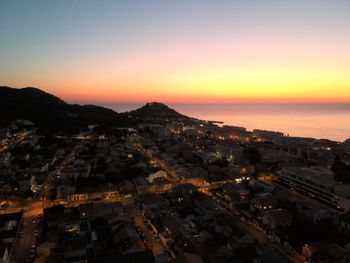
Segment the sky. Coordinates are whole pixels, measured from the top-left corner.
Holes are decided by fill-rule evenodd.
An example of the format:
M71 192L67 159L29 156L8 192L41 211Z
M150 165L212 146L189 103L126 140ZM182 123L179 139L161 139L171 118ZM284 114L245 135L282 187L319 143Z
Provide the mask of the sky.
M58 1L48 0L0 0L0 84L17 88L33 86L54 94L68 101L143 102L148 101L183 102L350 102L350 0L345 0L209 0L178 0L174 1L154 0L141 1L131 0L118 1L62 0Z

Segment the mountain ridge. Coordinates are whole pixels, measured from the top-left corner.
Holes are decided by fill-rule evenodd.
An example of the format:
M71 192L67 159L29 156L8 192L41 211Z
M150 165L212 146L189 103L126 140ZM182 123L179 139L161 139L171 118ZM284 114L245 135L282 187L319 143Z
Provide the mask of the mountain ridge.
M94 105L86 105L70 104L55 96L40 89L32 87L20 88L19 89L6 86L0 86L0 127L5 126L17 119L24 119L32 121L38 128L41 132L50 133L60 131L71 133L81 130L92 124L97 124L107 127L136 127L138 123L147 122L161 122L170 119L190 118L177 112L166 105L159 102L148 103L140 108L135 110L124 113L118 113L114 110Z
M37 100L45 98L47 100L42 103L66 103L66 102L59 98L55 96L40 89L32 87L26 87L17 89L6 86L0 86L0 90L1 98L2 100L7 99L5 100L21 99L26 100L24 99ZM21 98L19 97L17 96L21 96Z
M151 103L147 103L143 106L135 110L129 111L125 113L121 113L124 115L130 116L137 119L141 118L145 120L160 119L171 119L188 118L190 118L184 115L179 113L165 104L160 102L149 102Z

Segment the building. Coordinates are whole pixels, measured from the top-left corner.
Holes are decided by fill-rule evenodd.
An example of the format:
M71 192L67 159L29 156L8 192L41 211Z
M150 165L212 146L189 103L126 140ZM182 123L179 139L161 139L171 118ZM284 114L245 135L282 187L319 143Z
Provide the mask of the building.
M250 186L252 186L263 192L270 193L271 195L274 191L276 187L276 186L270 183L260 180L253 180L252 182L251 180Z
M261 157L261 162L264 163L272 163L279 162L290 161L292 157L292 156L289 152L285 151L272 149L268 148L260 148L259 150Z
M279 227L285 227L291 224L292 222L292 215L285 209L272 209L270 210L264 211L262 215L262 220L264 224L268 226L268 228L274 231Z
M167 173L163 170L159 170L159 171L150 174L147 179L149 183L153 183L153 181L157 178L165 178L167 177Z
M91 203L87 203L79 205L78 210L82 218L96 217L99 216L106 216L112 214L122 214L123 212L123 208L121 203L119 202L108 203L98 202L95 202Z
M338 206L346 211L350 211L350 185L348 184L336 184L334 190L338 202Z
M265 130L254 129L253 131L253 135L258 139L263 140L276 142L280 142L283 139L284 135L282 132L271 131Z
M23 219L23 214L22 212L18 212L16 213L12 213L4 214L0 215L0 263L9 263L10 261L11 254L14 252L13 249L19 234L20 227L22 223Z
M170 260L169 263L202 263L204 262L201 258L200 256L188 253L184 252L186 253L182 253L178 256Z
M153 194L148 194L150 195L145 195L140 197L141 201L142 210L143 214L145 214L147 210L157 208L164 207L168 207L169 205L169 201L163 197L159 195Z
M335 207L349 211L350 209L350 196L349 191L350 187L341 184L335 181L334 178L333 172L325 168L321 167L296 167L292 166L283 168L278 179L279 182L289 187L305 194L317 200L330 206Z
M57 199L66 199L74 195L75 191L76 191L76 187L74 185L68 184L61 184L56 187L57 194Z
M275 197L271 196L264 196L262 197L258 197L251 200L250 206L250 210L253 211L263 211L272 209L276 209L278 206L278 201Z
M1 242L0 243L0 263L10 263L10 259L9 250L8 246L5 243Z

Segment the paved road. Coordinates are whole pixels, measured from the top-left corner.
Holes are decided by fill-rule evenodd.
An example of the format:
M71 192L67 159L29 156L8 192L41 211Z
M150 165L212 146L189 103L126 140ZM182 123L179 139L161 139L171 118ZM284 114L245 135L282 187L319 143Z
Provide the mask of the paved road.
M179 181L178 177L176 174L170 166L163 160L158 157L152 150L148 149L146 149L141 145L139 137L132 137L131 139L134 148L146 156L151 160L153 160L153 163L166 172L168 176L168 180L169 179L174 183L180 182Z
M31 247L35 242L34 232L35 230L35 224L32 222L34 218L33 216L29 216L31 217L26 217L24 220L24 227L22 227L23 235L23 237L19 239L19 243L15 249L14 256L14 261L17 263L27 262L29 257Z
M301 256L296 254L292 256L286 253L286 252L282 245L269 241L265 232L264 232L260 229L252 224L249 224L241 220L226 210L221 204L216 201L215 202L212 198L212 202L217 206L217 208L224 212L229 214L237 226L242 229L246 232L250 234L257 240L259 244L263 245L265 244L270 246L276 249L277 250L282 254L287 257L289 262L294 263L303 263L305 259Z
M38 215L42 213L42 203L39 201L34 201L30 203L29 202L28 206L24 207L24 218L23 223L20 230L23 234L22 238L18 238L12 253L11 262L21 263L28 262L29 258L30 252L32 245L36 243L36 238L34 234L37 225L33 223L33 219L37 219Z
M148 248L152 249L153 253L155 256L159 255L163 255L166 250L161 242L162 241L158 241L153 238L153 232L144 222L145 218L141 215L140 215L134 210L133 209L131 215L132 217L133 215L135 224L139 227L144 234L145 236L146 243L148 247Z
M77 145L72 148L70 153L62 160L60 164L56 167L54 171L53 171L49 174L47 179L42 186L40 193L39 192L40 197L44 199L50 196L50 191L55 188L57 179L57 176L59 176L60 172L70 164L82 150L84 144L80 141Z

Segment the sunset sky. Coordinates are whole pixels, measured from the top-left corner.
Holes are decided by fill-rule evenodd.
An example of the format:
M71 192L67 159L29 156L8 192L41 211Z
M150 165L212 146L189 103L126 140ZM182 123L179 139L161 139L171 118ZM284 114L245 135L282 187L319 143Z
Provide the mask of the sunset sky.
M305 102L350 102L350 0L292 0L288 1L274 0L218 0L132 1L93 1L83 0L67 1L59 0L27 1L1 0L0 8L0 85L15 87L35 86L70 101L116 101L137 102L152 101L177 102L229 102L233 101L248 102L254 101Z

